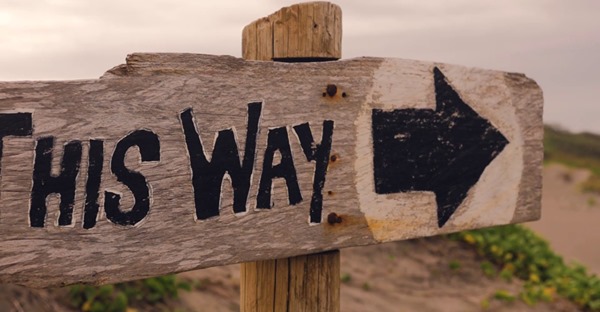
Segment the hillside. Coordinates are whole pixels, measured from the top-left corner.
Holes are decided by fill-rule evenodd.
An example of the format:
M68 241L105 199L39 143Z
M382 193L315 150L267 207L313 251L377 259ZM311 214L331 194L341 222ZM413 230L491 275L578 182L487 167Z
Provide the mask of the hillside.
M570 167L588 170L592 173L581 183L582 191L600 193L600 135L589 133L574 134L556 127L549 126L545 126L544 149L545 163L561 163Z
M600 168L600 135L589 133L585 133L575 134L561 128L546 125L544 128L544 142L545 160L565 163L575 166L589 169L593 171L598 172Z

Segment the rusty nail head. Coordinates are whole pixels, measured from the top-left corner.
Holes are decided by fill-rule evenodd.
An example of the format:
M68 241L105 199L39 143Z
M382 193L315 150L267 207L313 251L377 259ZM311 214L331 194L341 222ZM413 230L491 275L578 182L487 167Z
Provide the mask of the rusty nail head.
M335 96L337 92L337 86L333 84L328 84L326 88L326 93L331 97Z
M342 223L342 218L339 216L334 212L332 213L330 213L327 217L327 222L332 225L336 223Z

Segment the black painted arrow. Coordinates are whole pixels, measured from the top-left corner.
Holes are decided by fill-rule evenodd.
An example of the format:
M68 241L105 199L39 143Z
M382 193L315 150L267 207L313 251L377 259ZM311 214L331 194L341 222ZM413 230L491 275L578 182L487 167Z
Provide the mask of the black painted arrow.
M372 131L374 146L374 176L376 193L381 194L416 191L433 191L436 196L438 220L438 226L442 227L465 199L469 190L479 179L485 168L504 148L510 142L490 122L480 116L464 102L448 82L442 72L436 66L433 70L436 102L436 109L404 109L389 111L372 109Z

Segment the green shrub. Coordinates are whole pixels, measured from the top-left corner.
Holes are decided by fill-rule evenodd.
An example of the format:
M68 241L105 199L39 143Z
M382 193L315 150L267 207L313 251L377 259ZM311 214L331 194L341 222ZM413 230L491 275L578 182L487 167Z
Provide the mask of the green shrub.
M351 282L352 278L352 277L349 273L345 273L343 274L342 274L340 279L342 283L347 284Z
M497 273L496 267L490 262L488 261L483 261L480 266L482 270L487 277L495 277Z
M368 291L370 291L372 289L370 284L368 282L364 282L362 286L363 290Z
M178 281L174 275L166 275L168 276L155 277L147 279L110 285L97 286L83 285L75 285L70 287L69 292L69 298L72 306L86 312L124 312L132 305L140 303L150 303L163 302L169 298L177 298L179 289L190 290L190 285L184 282Z
M452 271L456 271L460 269L461 267L461 263L457 260L451 260L449 263L449 267Z
M506 279L516 277L526 281L519 298L528 304L534 304L539 301L551 301L558 294L574 302L581 307L593 311L600 311L600 278L587 272L585 268L579 265L566 265L561 257L554 253L550 248L547 242L525 227L517 225L504 226L456 233L449 236L453 239L461 241L473 247L494 266L500 270L500 276ZM491 275L493 271L486 265L482 265L485 275Z
M493 298L499 300L509 302L514 302L516 299L516 297L509 292L505 290L499 290L494 294Z

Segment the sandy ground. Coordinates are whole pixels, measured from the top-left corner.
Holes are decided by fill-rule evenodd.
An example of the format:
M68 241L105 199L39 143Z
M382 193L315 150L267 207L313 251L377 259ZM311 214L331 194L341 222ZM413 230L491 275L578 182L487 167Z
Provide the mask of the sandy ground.
M425 312L482 311L481 303L499 290L507 290L516 294L522 285L517 279L510 283L486 277L480 268L481 259L471 250L456 242L434 237L365 247L342 249L342 274L347 280L341 287L341 311L421 311ZM527 225L548 239L555 250L568 260L583 263L596 273L600 272L600 202L600 197L580 193L576 184L586 179L588 173L582 170L576 170L557 165L552 165L544 168L543 220ZM183 273L180 277L191 281L195 289L191 292L181 292L180 301L171 306L183 311L239 311L239 265L233 265ZM0 285L0 311L70 311L64 304L65 290L31 290L13 285ZM491 299L488 311L499 312L518 311L578 311L575 306L563 299L552 303L543 303L530 307L521 302L508 303ZM450 262L458 263L460 268L450 269Z
M563 256L567 262L574 261L583 264L593 273L600 276L600 196L580 193L579 184L587 179L590 173L586 170L575 169L556 164L552 164L544 168L542 211L542 219L528 224L528 226L548 240L555 251Z
M480 268L480 258L471 250L465 248L459 243L436 237L432 238L390 243L374 246L351 248L342 250L342 276L347 275L350 280L341 286L341 310L350 312L377 311L420 311L424 312L453 311L483 311L481 303L499 290L506 290L516 294L523 285L515 280L511 283L485 277ZM180 274L182 278L203 281L200 291L182 294L181 298L185 307L191 311L239 311L239 266L227 266ZM515 311L577 311L576 307L563 299L551 304L545 303L530 307L521 302L510 303L490 300L491 306L484 311L502 312ZM460 263L460 268L454 270L450 268L450 262Z

